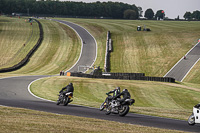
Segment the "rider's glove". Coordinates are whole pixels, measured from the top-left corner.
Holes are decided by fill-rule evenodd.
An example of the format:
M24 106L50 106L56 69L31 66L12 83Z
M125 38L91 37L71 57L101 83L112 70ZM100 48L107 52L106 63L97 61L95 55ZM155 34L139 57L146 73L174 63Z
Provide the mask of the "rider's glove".
M107 96L109 93L106 93Z

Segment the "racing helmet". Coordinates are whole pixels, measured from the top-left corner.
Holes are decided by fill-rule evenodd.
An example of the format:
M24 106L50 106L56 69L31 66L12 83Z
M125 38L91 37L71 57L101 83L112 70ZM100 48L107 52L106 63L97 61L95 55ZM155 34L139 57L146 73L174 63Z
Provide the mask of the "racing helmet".
M70 86L73 86L73 83L69 83Z
M123 92L128 91L127 89L123 89Z
M120 87L116 87L116 89L119 93L120 91Z

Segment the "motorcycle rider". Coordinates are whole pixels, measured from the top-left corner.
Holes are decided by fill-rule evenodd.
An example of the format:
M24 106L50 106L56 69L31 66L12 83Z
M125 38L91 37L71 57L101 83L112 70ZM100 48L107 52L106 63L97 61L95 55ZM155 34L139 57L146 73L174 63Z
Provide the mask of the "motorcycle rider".
M73 83L69 83L66 87L62 88L60 92L58 93L62 93L64 95L69 92L72 92L73 94L74 90Z
M120 102L120 104L124 102L126 99L130 99L131 97L131 96L127 89L123 89L123 91L112 99L116 99L119 98L122 94L123 98L122 99L118 99L117 102Z
M110 91L107 93L106 94L108 95L112 93L113 93L113 96L109 97L107 97L105 101L109 101L108 102L118 95L119 93L120 95L120 87L116 87L114 90Z
M109 95L105 100L101 105L100 107L100 111L101 111L106 107L113 98L114 97L116 97L119 93L120 95L120 87L116 87L115 89L107 93L106 94ZM113 96L109 96L111 95L108 94L113 93ZM106 106L105 105L106 102Z

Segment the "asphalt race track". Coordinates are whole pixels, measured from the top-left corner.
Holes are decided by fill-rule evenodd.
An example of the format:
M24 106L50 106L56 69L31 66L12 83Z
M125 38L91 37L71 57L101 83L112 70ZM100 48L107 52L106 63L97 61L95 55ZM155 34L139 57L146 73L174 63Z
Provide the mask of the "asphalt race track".
M76 71L77 73L77 71L82 72L84 72L88 69L84 69L83 65L84 66L90 66L88 67L92 66L96 59L97 53L97 47L96 40L94 38L87 30L80 26L70 22L59 20L53 20L61 23L62 23L69 26L70 27L78 34L82 42L82 50L81 55L77 63L69 70L68 71L72 72Z
M182 121L178 120L162 118L149 116L141 115L130 113L126 116L125 117L121 117L117 115L105 115L105 111L99 111L98 109L74 105L69 104L68 106L63 106L61 105L57 106L56 103L39 99L31 95L27 89L30 83L36 79L45 77L47 76L25 76L21 77L16 77L0 79L0 105L10 106L15 107L25 108L29 109L42 111L55 113L62 114L73 115L77 116L93 118L102 119L120 122L127 123L142 125L156 127L168 129L182 130L184 131L199 132L200 130L200 125L190 126L188 125L186 121Z
M182 58L177 62L174 66L164 77L171 77L176 79L174 80L180 81L182 82L194 65L199 61L200 57L200 43L196 43L198 44L194 46L186 55L186 59Z
M34 81L40 78L43 78L48 76L43 75L45 76L28 76L14 77L4 78L0 79L0 105L16 107L29 109L42 111L55 113L62 114L79 116L84 117L94 118L107 120L120 122L125 123L137 124L140 125L156 127L161 128L178 130L194 132L199 132L200 130L200 125L190 126L187 123L187 121L176 120L157 117L148 116L131 113L130 113L124 117L119 117L121 116L110 114L112 115L105 115L105 111L101 111L97 110L99 109L80 106L69 104L68 106L64 106L60 105L58 106L53 102L40 99L37 98L30 94L28 90L29 85ZM85 37L85 39L87 45L88 41ZM81 36L81 33L78 34ZM88 65L90 64L86 64L84 65Z

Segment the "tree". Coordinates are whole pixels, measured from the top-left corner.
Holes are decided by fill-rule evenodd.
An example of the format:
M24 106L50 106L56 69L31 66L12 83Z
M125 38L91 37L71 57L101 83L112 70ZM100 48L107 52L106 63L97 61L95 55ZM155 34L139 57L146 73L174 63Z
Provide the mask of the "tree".
M140 17L142 17L142 13L143 13L142 7L138 7L139 18Z
M148 19L152 19L154 17L154 13L152 9L150 8L145 11L145 16L143 17L146 17Z
M180 18L178 14L177 20L181 19Z
M175 20L180 20L179 14L176 19L175 17Z
M77 2L69 1L49 0L0 0L0 13L10 14L15 12L20 13L25 13L29 12L31 16L32 15L36 14L61 15L77 16L98 17L102 17L100 16L117 19L122 19L124 16L124 11L128 9L133 10L129 18L133 19L137 19L139 15L139 13L138 9L135 5L131 5L120 2L111 2L113 1L105 2L101 2L99 1L91 3Z
M164 10L158 10L155 16L157 19L157 20L164 19L165 15L165 14Z
M192 18L196 20L200 20L200 11L197 10L193 12L191 16L192 16Z
M124 18L127 19L137 19L137 14L135 10L128 9L124 11Z
M186 12L183 17L187 20L189 20L193 17L192 16L191 12Z

